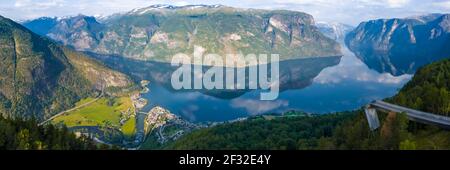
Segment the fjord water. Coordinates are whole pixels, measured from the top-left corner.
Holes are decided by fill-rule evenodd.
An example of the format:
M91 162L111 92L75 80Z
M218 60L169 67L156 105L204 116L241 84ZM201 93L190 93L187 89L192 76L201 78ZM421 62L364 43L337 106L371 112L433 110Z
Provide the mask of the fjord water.
M203 90L199 91L191 90L174 90L170 83L171 74L176 68L167 63L150 62L131 60L120 57L102 56L96 56L111 67L127 73L136 80L150 80L149 92L142 96L150 101L143 111L148 111L155 106L161 106L182 117L193 122L224 121L261 114L272 113L280 113L291 110L296 110L320 114L357 109L372 101L392 96L410 79L412 75L405 75L394 77L387 73L379 73L370 69L345 48L343 57L326 57L310 59L299 59L280 62L280 93L278 99L271 101L260 101L261 90L231 91L216 90L212 91Z

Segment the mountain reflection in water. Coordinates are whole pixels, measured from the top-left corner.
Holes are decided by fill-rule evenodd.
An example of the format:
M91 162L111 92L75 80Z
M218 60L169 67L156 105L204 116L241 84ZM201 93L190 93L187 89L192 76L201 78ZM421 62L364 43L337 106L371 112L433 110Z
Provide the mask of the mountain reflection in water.
M308 59L299 59L280 62L280 93L277 100L269 101L260 101L261 90L174 90L171 85L171 76L176 67L172 67L169 63L163 63L147 61L138 61L115 56L104 56L96 55L95 57L110 67L128 74L135 80L150 80L150 93L142 95L150 101L144 110L146 111L157 105L167 108L172 112L194 122L215 121L225 121L247 116L268 113L279 113L291 110L300 110L312 113L326 113L356 109L373 100L389 97L393 95L410 79L412 75L404 75L397 77L386 74L381 74L369 69L350 52L345 49L343 57L327 57Z

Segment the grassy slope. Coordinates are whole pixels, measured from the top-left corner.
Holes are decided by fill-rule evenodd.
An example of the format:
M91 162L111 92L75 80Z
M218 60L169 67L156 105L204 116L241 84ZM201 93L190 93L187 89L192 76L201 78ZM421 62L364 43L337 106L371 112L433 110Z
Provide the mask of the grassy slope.
M89 105L68 113L62 115L58 117L53 120L54 123L64 123L67 127L82 126L110 126L115 127L121 130L126 137L130 137L134 135L135 131L135 121L134 116L125 122L123 126L120 125L120 121L121 111L126 112L130 107L132 112L133 112L131 100L129 97L122 97L114 99L113 105L111 106L108 105L108 98L102 98L93 103ZM76 105L78 106L89 101L93 100L93 98L89 98L79 101Z
M124 134L126 138L130 139L133 138L136 132L136 119L134 118L130 118L129 120L125 122L123 126L121 128L122 133Z

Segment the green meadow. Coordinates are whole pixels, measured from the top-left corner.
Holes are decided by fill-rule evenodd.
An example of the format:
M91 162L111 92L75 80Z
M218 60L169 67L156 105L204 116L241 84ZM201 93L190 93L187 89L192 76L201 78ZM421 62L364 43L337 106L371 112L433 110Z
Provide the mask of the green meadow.
M68 127L87 126L94 126L111 127L122 131L124 137L129 138L133 137L135 132L135 126L136 122L135 117L131 117L121 125L120 122L122 114L128 112L133 113L134 109L132 105L132 100L128 97L106 98L101 98L94 102L88 105L78 109L71 112L66 113L52 120L53 123L58 124L62 123ZM92 98L87 98L83 99L76 103L76 107L96 99Z

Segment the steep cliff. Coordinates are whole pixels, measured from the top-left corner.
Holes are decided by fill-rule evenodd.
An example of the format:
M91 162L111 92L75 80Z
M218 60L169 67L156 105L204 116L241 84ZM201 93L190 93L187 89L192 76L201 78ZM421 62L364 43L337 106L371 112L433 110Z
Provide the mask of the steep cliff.
M414 73L419 67L437 60L450 57L450 14L433 14L431 15L401 19L382 19L369 21L361 23L358 27L347 35L346 42L347 46L362 60L371 68L381 72L388 72L394 75L397 75Z

